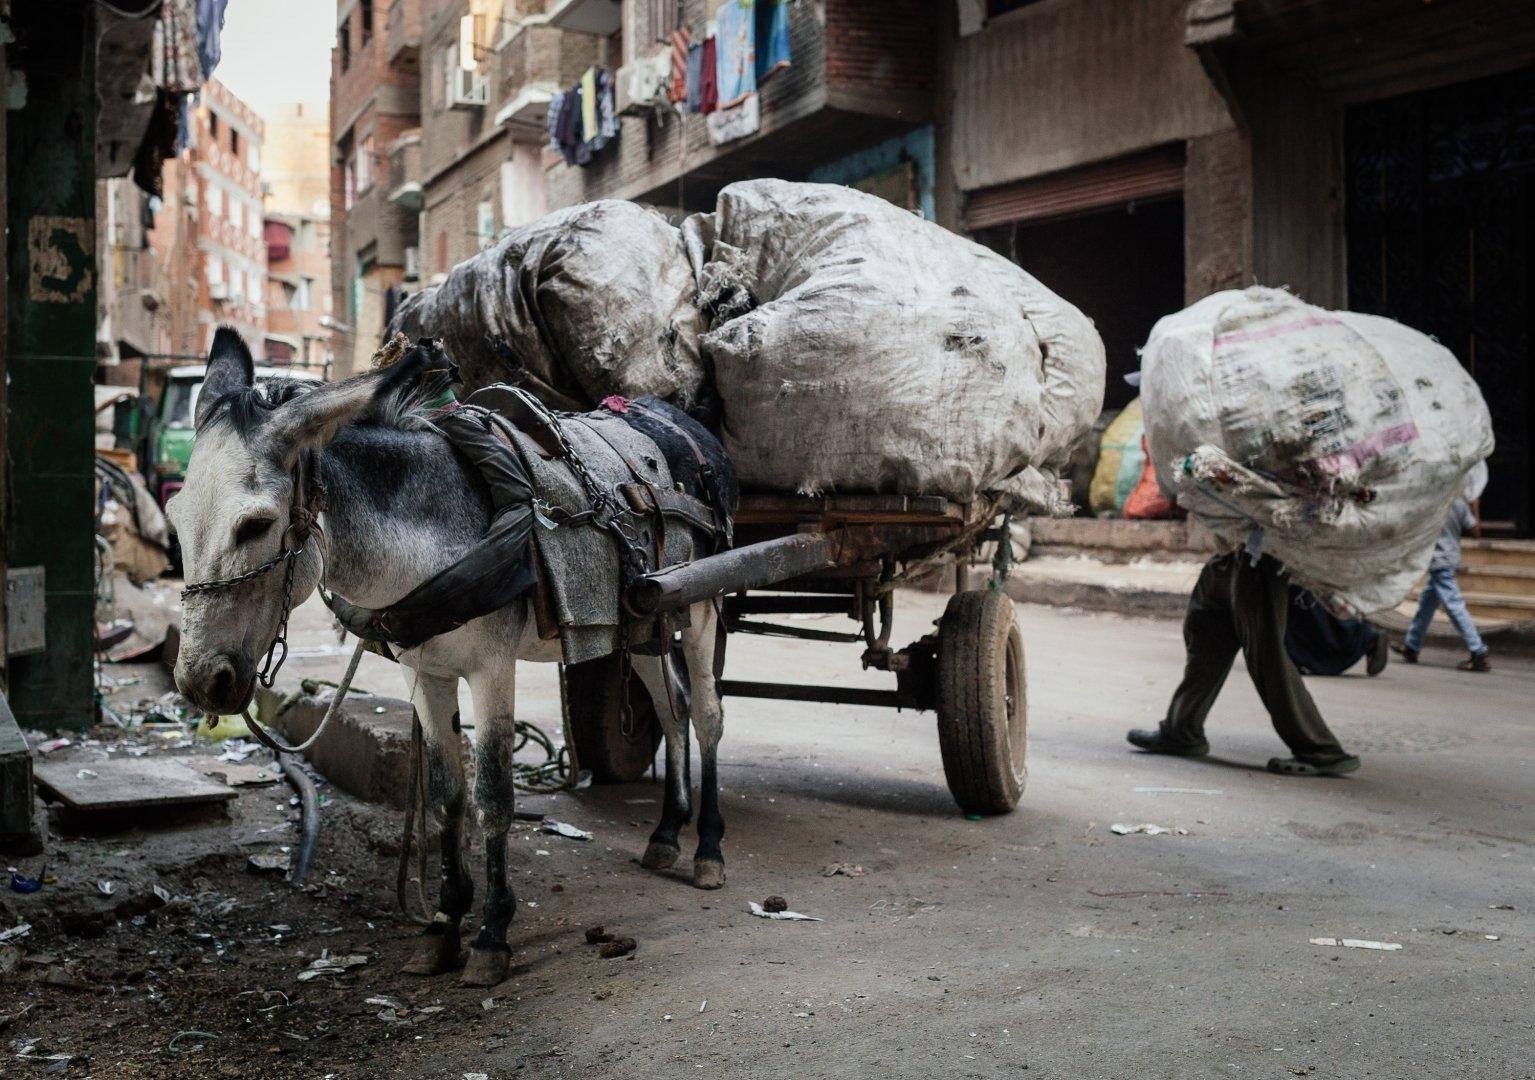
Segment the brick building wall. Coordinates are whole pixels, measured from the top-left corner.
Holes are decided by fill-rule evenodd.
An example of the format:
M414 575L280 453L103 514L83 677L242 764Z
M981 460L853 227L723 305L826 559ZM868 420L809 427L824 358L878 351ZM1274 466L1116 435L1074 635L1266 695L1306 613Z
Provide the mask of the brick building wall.
M404 278L405 249L415 245L417 214L387 200L388 148L399 135L419 125L420 95L419 36L423 18L422 0L338 0L336 42L332 54L330 125L332 149L330 186L331 222L333 346L336 376L348 374L375 349L381 329L384 291Z
M265 125L259 115L214 79L204 87L201 104L194 114L193 143L190 150L191 182L197 192L196 232L193 244L198 270L198 329L196 352L210 348L214 331L219 325L234 325L259 357L265 333L266 254L262 226L264 212L261 173L261 147Z

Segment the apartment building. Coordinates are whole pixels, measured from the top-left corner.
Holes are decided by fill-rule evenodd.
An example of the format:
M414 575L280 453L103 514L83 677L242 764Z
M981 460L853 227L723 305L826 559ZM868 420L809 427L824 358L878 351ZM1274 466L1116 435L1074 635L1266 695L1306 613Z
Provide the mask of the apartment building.
M330 160L329 111L324 104L295 102L278 105L268 110L264 168L266 203L264 234L268 260L266 356L268 361L328 373L332 363L333 303L330 256Z
M330 107L331 169L332 337L335 375L342 376L365 364L381 337L390 292L405 280L408 267L413 269L417 244L418 208L405 201L390 200L391 154L402 138L419 127L420 69L423 0L337 0L337 39L333 52Z
M264 121L216 80L208 81L193 118L191 146L181 166L185 171L181 199L196 191L196 231L191 245L198 268L196 291L196 351L206 353L217 327L228 324L238 330L259 356L266 337L266 249L264 239L264 209L261 176Z

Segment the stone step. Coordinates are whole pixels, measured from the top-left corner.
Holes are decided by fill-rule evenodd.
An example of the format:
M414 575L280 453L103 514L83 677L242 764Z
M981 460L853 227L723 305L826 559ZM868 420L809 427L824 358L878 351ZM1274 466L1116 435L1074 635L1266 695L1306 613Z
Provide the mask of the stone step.
M1535 597L1535 566L1501 565L1484 566L1464 566L1457 576L1463 592L1473 592L1481 594L1494 594L1521 597Z
M1506 566L1535 568L1535 540L1503 540L1467 538L1462 539L1462 563L1464 567L1477 567Z

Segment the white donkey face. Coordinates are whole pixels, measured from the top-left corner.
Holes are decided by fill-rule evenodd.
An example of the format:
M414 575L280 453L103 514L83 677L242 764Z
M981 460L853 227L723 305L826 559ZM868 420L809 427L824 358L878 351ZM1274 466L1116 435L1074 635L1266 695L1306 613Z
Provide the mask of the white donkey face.
M195 420L197 432L184 486L168 503L167 512L181 545L187 585L227 581L262 567L299 543L291 528L296 470L303 451L323 446L343 424L369 405L375 395L405 376L408 365L306 390L254 388L251 354L235 332L226 328L216 333ZM272 644L286 609L289 559L250 579L184 597L182 638L174 675L179 690L198 707L210 713L236 713L250 701L257 668ZM301 554L292 559L292 604L301 603L318 583L322 566L317 540L311 537Z

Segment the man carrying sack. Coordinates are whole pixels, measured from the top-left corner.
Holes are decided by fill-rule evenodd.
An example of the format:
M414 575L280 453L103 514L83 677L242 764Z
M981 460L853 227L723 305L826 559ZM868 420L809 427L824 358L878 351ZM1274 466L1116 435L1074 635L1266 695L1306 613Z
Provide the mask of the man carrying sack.
M1277 732L1294 756L1269 760L1269 771L1291 775L1339 775L1359 769L1360 758L1345 752L1325 722L1284 646L1290 599L1281 563L1269 556L1260 556L1256 563L1242 550L1210 558L1201 572L1190 599L1183 626L1187 654L1184 677L1173 696L1165 719L1157 729L1131 729L1127 741L1149 752L1196 758L1210 753L1204 726L1239 650Z

